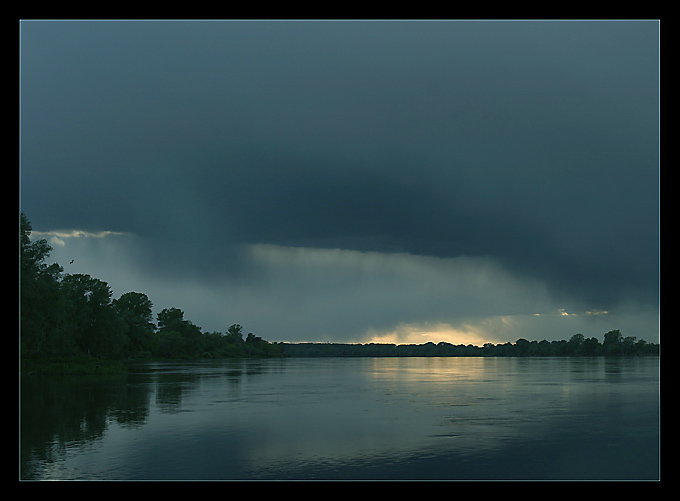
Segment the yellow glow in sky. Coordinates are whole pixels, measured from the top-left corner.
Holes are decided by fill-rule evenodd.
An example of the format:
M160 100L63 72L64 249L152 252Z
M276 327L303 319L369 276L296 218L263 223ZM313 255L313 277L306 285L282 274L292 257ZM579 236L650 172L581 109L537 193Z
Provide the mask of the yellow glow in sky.
M369 338L365 343L417 344L446 342L456 345L460 344L481 346L485 343L491 342L495 344L498 340L489 339L488 333L484 331L482 326L465 325L455 328L449 324L443 323L430 324L425 322L424 324L401 324L392 330L383 332L378 332L374 330L368 331Z

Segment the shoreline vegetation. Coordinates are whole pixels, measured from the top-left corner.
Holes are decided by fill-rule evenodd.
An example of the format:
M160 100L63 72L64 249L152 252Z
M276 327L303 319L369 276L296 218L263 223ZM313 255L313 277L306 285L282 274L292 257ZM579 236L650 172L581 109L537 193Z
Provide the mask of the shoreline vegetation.
M602 343L596 338L575 334L568 340L537 342L519 338L515 343L472 345L454 345L446 342L402 345L383 343L303 343L269 342L250 332L245 336L241 325L233 324L224 332L203 332L199 326L184 318L184 312L177 307L166 308L158 313L155 325L152 316L152 301L142 292L128 292L112 300L112 290L106 282L86 274L66 274L58 263L48 265L44 262L52 249L45 239L30 241L31 225L23 211L20 215L20 352L21 374L26 375L114 375L126 372L126 363L130 361L292 357L503 357L598 356L659 356L659 344L624 336L617 330L606 332Z
M548 341L531 341L521 338L514 343L509 342L497 344L487 343L482 346L460 344L456 345L447 342L418 344L371 343L363 344L325 343L282 343L284 355L292 357L583 357L606 356L659 356L659 344L651 343L631 337L624 338L618 329L606 333L604 343L600 343L596 337L586 338L581 334L575 334L570 340Z

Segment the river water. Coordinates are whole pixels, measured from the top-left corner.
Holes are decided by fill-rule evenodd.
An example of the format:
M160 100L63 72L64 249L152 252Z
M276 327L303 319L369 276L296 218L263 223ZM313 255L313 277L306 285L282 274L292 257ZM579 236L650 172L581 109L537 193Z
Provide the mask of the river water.
M138 364L125 377L24 379L21 384L20 479L29 480L660 480L659 358L303 358Z

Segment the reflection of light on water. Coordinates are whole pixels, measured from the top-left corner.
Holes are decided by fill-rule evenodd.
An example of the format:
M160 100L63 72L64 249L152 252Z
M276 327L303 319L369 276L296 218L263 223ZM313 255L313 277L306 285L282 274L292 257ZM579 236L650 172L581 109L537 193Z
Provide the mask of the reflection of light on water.
M439 357L412 358L408 357L397 357L395 358L372 358L367 360L371 370L367 371L371 377L386 380L420 382L424 380L429 381L435 380L450 381L456 377L468 379L473 378L475 374L483 370L485 359L480 357L467 358Z
M498 367L497 360L481 358L434 358L417 358L371 359L368 373L376 382L376 393L385 392L387 401L391 404L397 404L402 409L411 408L416 409L423 426L421 439L427 441L429 448L442 448L467 454L487 453L504 445L508 440L535 433L535 429L529 428L528 412L519 412L514 407L518 403L512 398L513 394L519 396L520 391L515 382L507 378L491 376L489 371ZM522 402L526 410L530 407Z
M546 416L551 426L566 419L576 403L572 392L573 380L564 366L567 360L530 360L475 357L468 358L460 357L444 358L413 358L369 359L370 369L366 371L376 383L376 392L385 391L391 403L398 403L402 408L415 407L430 426L427 435L431 447L441 447L467 454L487 454L506 446L511 442L535 438L546 425ZM539 366L544 379L539 381L530 378Z

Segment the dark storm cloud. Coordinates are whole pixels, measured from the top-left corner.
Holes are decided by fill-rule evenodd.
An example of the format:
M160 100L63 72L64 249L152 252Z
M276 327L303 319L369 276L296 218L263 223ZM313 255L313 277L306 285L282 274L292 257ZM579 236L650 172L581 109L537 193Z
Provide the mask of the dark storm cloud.
M181 270L214 278L242 264L240 245L265 244L421 254L439 257L488 256L603 308L630 293L654 302L658 287L658 173L659 56L658 22L23 22L21 27L22 205L37 229L71 228L128 232L147 242L144 263L164 271Z

